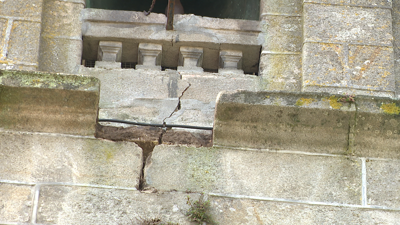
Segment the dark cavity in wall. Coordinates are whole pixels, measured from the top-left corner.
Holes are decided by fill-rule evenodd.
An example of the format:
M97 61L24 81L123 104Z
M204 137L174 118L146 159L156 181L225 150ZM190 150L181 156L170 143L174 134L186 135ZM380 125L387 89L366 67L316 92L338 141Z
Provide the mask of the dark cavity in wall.
M255 20L259 20L260 0L180 0L183 6L186 14L193 14L201 16L220 18ZM148 11L153 0L86 0L86 8L94 8L116 10L139 11ZM156 0L156 3L153 12L158 13L164 13L168 0Z

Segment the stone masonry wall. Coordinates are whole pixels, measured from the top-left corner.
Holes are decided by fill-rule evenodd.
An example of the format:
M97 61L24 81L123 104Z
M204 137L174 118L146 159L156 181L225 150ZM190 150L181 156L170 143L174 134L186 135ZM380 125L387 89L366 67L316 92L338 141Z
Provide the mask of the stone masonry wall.
M0 69L37 70L39 64L38 59L40 36L41 28L42 4L43 0L4 0L0 2Z

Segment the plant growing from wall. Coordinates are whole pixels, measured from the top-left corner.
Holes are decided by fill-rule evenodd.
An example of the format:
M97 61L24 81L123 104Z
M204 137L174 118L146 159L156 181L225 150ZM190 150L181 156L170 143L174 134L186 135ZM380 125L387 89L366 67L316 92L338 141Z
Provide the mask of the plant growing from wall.
M213 225L217 224L213 219L211 215L210 214L210 204L209 200L205 200L204 194L201 194L199 200L195 201L191 201L189 195L187 198L187 203L190 207L190 208L186 215L188 216L191 221L195 222L200 225L206 224Z

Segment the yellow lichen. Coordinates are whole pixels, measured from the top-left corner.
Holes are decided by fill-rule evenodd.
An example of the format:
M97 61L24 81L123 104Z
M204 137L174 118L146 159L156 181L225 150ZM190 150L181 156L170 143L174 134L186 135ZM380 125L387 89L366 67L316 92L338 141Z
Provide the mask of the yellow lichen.
M298 106L308 105L312 103L313 102L317 101L316 100L312 98L301 98L297 100L295 104Z
M389 114L393 114L398 115L400 112L400 107L396 106L396 104L394 103L383 103L380 108L386 113Z
M328 101L329 101L330 106L334 109L339 109L341 108L343 104L339 102L338 103L338 98L334 95L333 95L329 97L330 98L325 100Z

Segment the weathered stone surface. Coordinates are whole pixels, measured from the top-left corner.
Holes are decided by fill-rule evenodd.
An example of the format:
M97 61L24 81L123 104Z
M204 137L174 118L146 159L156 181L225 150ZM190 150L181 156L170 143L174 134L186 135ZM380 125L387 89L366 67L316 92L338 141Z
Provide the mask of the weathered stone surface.
M340 43L344 42L356 44L381 45L388 46L392 46L392 21L390 9L370 8L334 6L315 4L304 4L304 42L333 42Z
M182 73L182 80L190 84L190 86L184 93L181 99L195 99L201 101L205 103L215 102L217 97L218 93L225 90L229 91L240 90L251 90L253 91L258 90L259 79L257 76L236 74L234 75L209 74L205 75L195 75L188 73Z
M79 187L42 186L41 191L37 220L38 223L49 224L141 224L140 222L147 219L159 219L165 223L169 223L190 224L185 215L189 208L187 204L187 197L197 200L200 194L185 194L176 192L164 193L147 194L136 191L109 189L83 188Z
M146 184L159 190L170 190L206 192L279 198L310 201L359 204L361 195L361 165L359 160L342 157L309 156L294 154L233 150L221 148L194 148L179 146L158 145L154 148L151 158L147 161L144 175Z
M82 56L82 31L81 27L82 25L80 13L84 6L84 1L56 1L46 0L43 4L42 28L41 31L39 67L41 71L71 73L76 73L81 62Z
M29 19L39 20L41 19L42 7L42 0L8 0L7 0L0 1L0 11L2 16L23 17Z
M398 160L392 161L385 161L369 160L366 162L367 168L367 203L370 205L377 205L394 208L400 208L400 200L399 196L400 192L400 180L398 176L400 169L400 165Z
M41 24L37 22L23 21L14 21L10 37L8 49L8 53L7 58L14 61L20 61L29 63L33 63L38 64L38 57L39 43Z
M300 92L301 88L302 62L301 63L302 58L301 54L262 54L260 58L260 75L262 78L261 84L262 90L271 90L275 91L279 90L296 91Z
M19 185L11 184L0 183L0 223L2 224L6 221L10 223L25 223L30 221L31 217L32 208L33 202L33 197L34 195L32 186Z
M263 18L264 23L262 23L263 29L265 33L265 41L263 45L263 51L282 52L301 52L303 42L302 41L303 29L302 24L302 17L289 17L274 15L269 15Z
M304 3L320 3L326 5L326 4L341 5L360 6L378 7L383 8L391 8L392 6L392 1L382 0L349 0L345 1L341 0L304 0Z
M302 8L303 0L282 0L278 1L272 0L261 0L260 3L260 7L261 7L260 11L260 15L265 14L263 13L274 14L281 14L296 15L300 15L302 12Z
M324 91L336 94L340 91L358 94L383 96L390 97L394 96L395 86L394 61L393 48L389 47L350 45L319 43L305 43L303 50L303 91Z
M138 122L153 123L162 124L166 118L170 117L174 113L179 103L179 98L155 99L147 98L145 99L136 99L131 101L129 106L118 107L112 108L101 108L99 111L99 118L104 119L117 119ZM124 124L117 124L122 126Z
M262 201L243 199L239 199L215 197L210 197L211 202L211 206L215 220L222 224L243 225L266 224L286 225L289 224L347 224L351 225L364 224L397 224L400 219L400 211L387 211L349 207L326 206L266 201Z
M21 181L28 182L61 182L87 184L118 186L137 188L139 184L139 178L141 173L142 163L142 151L135 143L129 142L115 142L85 138L70 137L38 134L30 134L10 133L0 133L0 141L2 144L0 147L0 179Z
M28 131L36 131L60 133L84 135L94 135L97 118L99 95L99 81L94 78L33 72L19 71L0 71L0 111L0 127L8 129L12 129Z
M156 99L155 101L168 98L178 98L189 85L187 81L182 81L179 74L175 71L164 72L158 71L134 70L128 70L124 69L118 70L112 70L96 69L81 67L80 74L83 74L95 77L99 79L101 83L100 92L100 108L127 107L135 106L137 101L144 101L147 99ZM147 106L151 106L148 103Z
M357 111L354 104L345 103L341 100L343 96L329 95L325 93L317 94L302 93L298 94L293 93L263 92L254 93L243 91L239 91L232 93L221 93L216 107L216 115L214 123L214 145L225 146L297 150L326 153L342 154L346 152L366 157L400 158L400 153L396 150L400 147L398 141L400 130L399 123L400 101L388 98L361 96L356 96L354 100L357 105Z
M215 100L207 103L194 99L184 99L180 101L180 109L176 111L164 121L168 124L183 124L187 125L200 126L213 127L215 108Z
M47 36L41 36L40 45L39 70L43 71L54 72L67 73L76 74L78 70L81 63L82 45L82 41L78 39L58 38L54 38Z
M8 20L6 19L0 18L0 37L1 35L0 42L0 59L4 59L6 57L3 53L6 35L6 31L8 24ZM1 63L3 63L2 61Z
M367 204L372 205L376 205L394 208L400 208L400 180L398 176L400 169L400 165L398 160L392 161L385 161L369 160L366 162L367 172Z
M300 150L310 152L334 153L341 154L345 153L348 146L348 135L349 127L354 117L354 107L350 107L348 103L344 104L337 102L337 97L324 94L317 94L303 93L299 94L279 92L255 92L238 91L230 93L221 93L217 101L214 125L214 145L223 146L231 146L251 148L281 149Z

